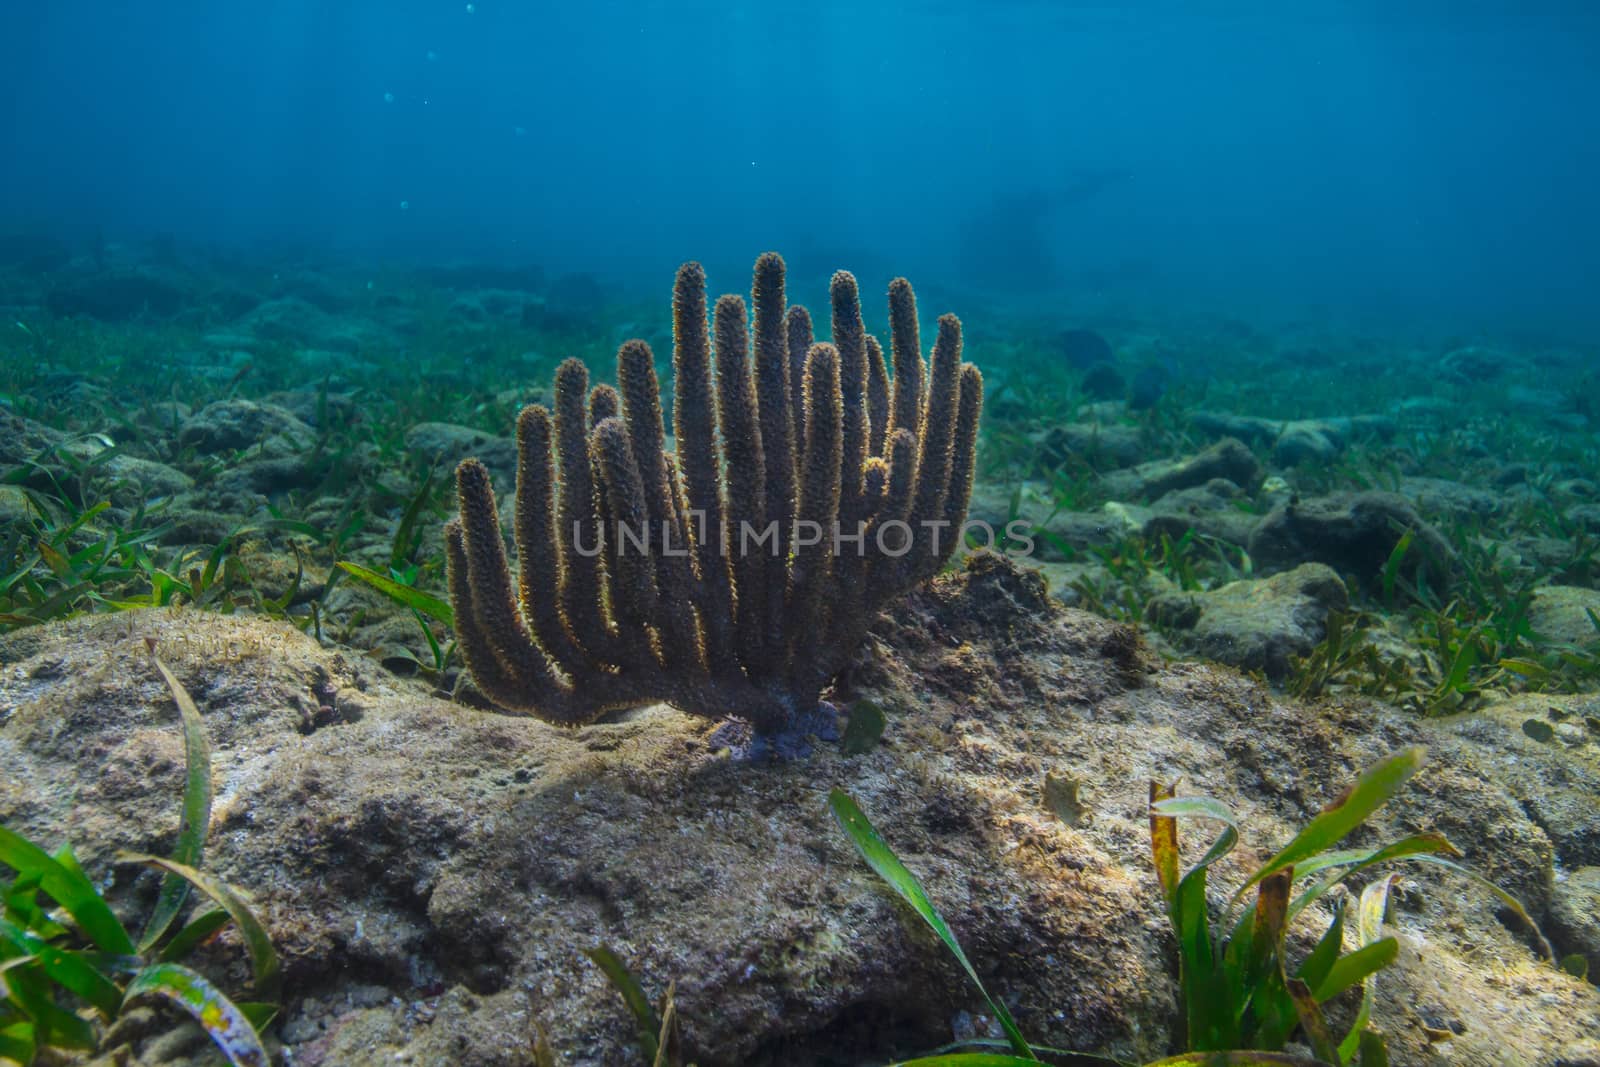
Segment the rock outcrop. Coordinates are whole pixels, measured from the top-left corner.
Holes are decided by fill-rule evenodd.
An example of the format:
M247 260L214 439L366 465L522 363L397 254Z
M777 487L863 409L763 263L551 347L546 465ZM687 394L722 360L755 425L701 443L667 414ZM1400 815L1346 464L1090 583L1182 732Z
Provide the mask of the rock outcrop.
M1053 605L1037 576L985 555L884 615L836 701L868 695L888 710L884 742L853 759L826 745L805 761L754 766L719 750L719 725L660 708L570 731L443 702L350 652L326 648L284 623L167 609L80 618L0 636L0 819L53 847L67 839L125 917L142 917L155 897L155 876L111 862L117 849L166 850L176 833L183 758L175 712L144 651L149 637L199 702L212 740L217 799L205 866L251 892L284 959L289 1000L278 1032L300 1067L398 1063L528 1064L537 1025L568 1066L635 1063L623 1004L580 950L609 943L655 996L675 980L686 1053L701 1065L885 1061L939 1045L976 1002L958 969L858 858L825 809L830 787L847 789L930 891L987 983L1037 1041L1150 1059L1177 1046L1172 951L1147 853L1146 781L1180 779L1239 813L1246 846L1213 869L1220 887L1286 840L1374 759L1405 744L1428 743L1431 762L1361 841L1423 829L1446 831L1474 866L1545 914L1556 869L1597 865L1594 839L1542 823L1600 793L1600 738L1541 745L1503 715L1426 722L1370 702L1301 707L1222 667L1158 664L1129 628ZM1487 1067L1588 1062L1600 1024L1600 991L1535 958L1522 933L1500 925L1491 897L1462 879L1422 868L1409 873L1394 919L1403 958L1379 977L1378 1017L1396 1063L1428 1063L1431 1020L1452 1019L1451 1063ZM1046 802L1048 781L1078 783L1071 826ZM142 1064L161 1059L159 1040L141 1037L130 1052ZM1184 834L1191 861L1205 831ZM1544 807L1526 803L1536 780Z

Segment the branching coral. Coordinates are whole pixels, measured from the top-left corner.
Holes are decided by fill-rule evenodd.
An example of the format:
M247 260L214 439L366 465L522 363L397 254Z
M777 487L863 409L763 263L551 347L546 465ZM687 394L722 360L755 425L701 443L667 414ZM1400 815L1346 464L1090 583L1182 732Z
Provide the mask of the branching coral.
M518 488L513 526L521 573L513 580L487 469L470 458L456 470L460 513L447 527L450 592L461 650L479 689L499 707L561 724L585 723L608 711L660 700L695 714L746 718L763 734L774 734L815 709L819 693L851 657L880 608L938 570L955 549L969 501L983 385L978 369L961 361L961 324L953 314L941 317L930 362L923 364L914 294L904 278L889 285L892 380L880 344L864 330L855 278L842 270L831 279L832 344L815 344L805 308L785 308L784 261L768 252L754 266L753 323L740 296L719 298L708 332L704 271L694 262L679 268L674 295L674 453L666 450L660 390L650 349L642 340L624 343L618 354L617 388L590 385L584 364L569 358L555 375L554 412L531 405L517 419Z

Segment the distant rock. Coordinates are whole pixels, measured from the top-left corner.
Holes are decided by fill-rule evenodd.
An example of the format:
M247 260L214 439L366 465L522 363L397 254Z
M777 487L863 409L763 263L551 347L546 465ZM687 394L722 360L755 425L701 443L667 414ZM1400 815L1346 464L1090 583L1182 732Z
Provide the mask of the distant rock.
M1553 495L1584 500L1593 500L1600 496L1600 484L1590 478L1584 477L1564 478L1552 484L1550 490Z
M1313 562L1267 578L1232 582L1213 591L1176 593L1157 597L1148 604L1147 615L1179 648L1204 658L1263 673L1275 681L1289 675L1294 657L1304 657L1325 638L1328 613L1348 609L1348 594L1342 580L1330 567Z
M580 334L599 324L596 316L592 313L579 309L568 308L548 300L531 299L522 306L520 314L520 323L524 328L559 334Z
M1252 489L1260 483L1266 474L1249 448L1237 439L1228 437L1191 456L1151 461L1130 469L1110 472L1102 477L1102 483L1112 497L1122 500L1158 497L1168 492L1201 486L1215 479L1223 479L1245 489Z
M1402 562L1402 573L1412 575L1425 566L1432 581L1446 584L1454 554L1446 540L1401 496L1374 491L1355 493L1344 492L1286 504L1273 510L1257 525L1247 547L1257 566L1266 571L1289 569L1308 562L1322 562L1365 584L1376 580L1403 533L1410 528L1416 535Z
M51 291L46 298L46 306L52 314L62 317L80 315L106 322L123 322L142 316L169 318L177 314L184 304L185 292L174 280L156 273L144 271L119 271L82 276L63 283Z
M490 471L497 488L509 493L514 486L517 458L515 443L509 438L494 435L468 427L448 423L428 422L414 425L404 434L407 449L426 461L440 461L450 469L468 457L478 458Z
M223 331L215 331L204 335L200 340L207 349L220 353L243 352L249 354L254 354L274 344L270 339L258 336L252 333Z
M604 310L612 295L611 289L595 275L583 272L563 274L551 280L544 290L547 303L559 305L571 311L593 314Z
M1272 457L1275 464L1280 467L1292 467L1304 464L1327 464L1336 459L1343 443L1337 438L1329 435L1323 427L1304 423L1286 424L1273 446Z
M1112 470L1129 467L1139 462L1146 453L1146 444L1137 427L1110 423L1069 423L1054 425L1036 437L1043 459L1051 466L1072 458L1080 459L1096 470Z
M1437 364L1440 373L1445 377L1458 383L1471 384L1486 382L1498 378L1512 367L1516 361L1510 355L1500 350L1481 346L1464 346L1446 353Z
M1408 477L1401 480L1398 491L1414 504L1419 513L1431 516L1461 519L1490 517L1500 512L1505 507L1505 498L1497 492L1445 479L1422 477Z
M1096 400L1120 399L1127 392L1127 384L1119 370L1111 363L1102 361L1094 364L1087 369L1082 380L1082 385L1085 395Z
M462 264L419 268L415 272L418 278L440 288L455 290L496 289L526 292L539 290L546 283L543 269L536 266L524 267L511 267L487 264Z
M328 313L337 314L344 312L351 304L351 299L346 290L326 275L316 272L303 270L281 274L274 287L273 296L278 299L292 298L307 302Z
M357 393L350 390L348 382L336 381L325 391L319 387L273 392L262 397L262 402L276 406L289 412L312 428L322 428L320 422L325 417L329 423L342 426L353 424L362 420L364 413Z
M999 535L1014 516L1032 531L1043 525L1049 534L1035 539L1031 558L1042 561L1061 561L1069 556L1138 532L1137 520L1121 508L1095 507L1085 511L1063 510L1055 503L1049 486L1042 482L1026 482L1017 491L1005 486L980 481L974 487L968 514L968 522L985 522ZM1013 516L1012 509L1014 495L1017 511Z
M292 297L271 300L260 304L234 324L233 331L243 331L258 339L277 343L349 353L355 353L366 347L385 343L387 339L380 328L365 320L332 315L305 300Z
M1111 345L1098 333L1090 329L1075 328L1062 331L1057 337L1055 348L1068 366L1086 369L1098 363L1109 363L1114 361L1115 355Z
M1327 463L1346 449L1353 440L1367 435L1387 440L1397 431L1394 420L1388 416L1372 415L1308 419L1281 420L1219 412L1197 411L1190 416L1190 427L1197 432L1213 436L1232 436L1248 443L1271 446L1273 463L1280 467L1291 467L1306 463Z
M1258 416L1242 415L1232 413L1197 410L1188 415L1190 428L1198 433L1213 437L1234 437L1248 443L1269 444L1282 432L1283 422Z
M1526 415L1535 417L1548 427L1575 432L1581 432L1588 429L1590 424L1589 416L1575 409L1580 399L1569 391L1549 389L1536 389L1523 386L1513 386L1505 391L1504 400L1507 406Z
M1458 405L1444 397L1425 395L1404 398L1393 405L1392 410L1396 417L1411 422L1436 423L1453 418L1458 412Z
M1581 503L1568 508L1565 513L1567 520L1571 523L1593 534L1600 534L1600 503Z
M184 420L179 429L178 442L181 447L191 447L205 455L253 449L262 454L292 454L310 447L316 437L316 431L289 411L274 404L240 399L215 401Z
M1166 492L1146 508L1128 507L1128 512L1143 515L1140 528L1144 537L1154 539L1164 534L1175 540L1191 531L1243 547L1261 516L1237 506L1250 498L1245 489L1228 479L1215 478L1202 485Z
M258 294L239 288L225 285L212 288L205 296L205 301L209 306L213 317L218 320L229 321L246 313L259 304L261 299Z
M1151 364L1142 367L1133 375L1128 392L1128 405L1132 410L1143 411L1155 407L1165 393L1171 374L1165 367Z
M464 294L451 302L449 310L451 315L468 323L481 324L486 323L490 317L486 310L481 303L470 295Z

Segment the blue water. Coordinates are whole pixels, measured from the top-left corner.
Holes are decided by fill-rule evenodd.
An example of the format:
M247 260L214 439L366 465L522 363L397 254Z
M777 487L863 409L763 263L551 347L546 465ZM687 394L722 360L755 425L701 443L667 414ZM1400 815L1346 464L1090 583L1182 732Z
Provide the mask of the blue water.
M154 236L226 246L284 246L408 262L466 259L532 263L647 283L659 295L677 262L695 257L738 278L761 249L781 248L797 271L895 273L1046 305L1079 294L1110 294L1256 316L1305 314L1600 335L1593 281L1600 272L1600 7L1577 4L1220 4L1226 15L1187 14L1188 5L1085 6L1033 3L540 4L491 0L224 3L11 2L0 19L5 61L0 66L0 227L115 240Z

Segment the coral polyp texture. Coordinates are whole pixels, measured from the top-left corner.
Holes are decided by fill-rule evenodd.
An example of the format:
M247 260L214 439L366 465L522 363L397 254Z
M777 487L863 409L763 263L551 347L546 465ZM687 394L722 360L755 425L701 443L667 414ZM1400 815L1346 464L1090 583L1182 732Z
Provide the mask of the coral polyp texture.
M849 661L881 607L938 571L956 548L971 492L983 382L977 367L961 362L961 326L955 315L943 315L928 363L922 358L914 291L903 278L889 285L891 380L881 345L864 330L856 279L840 270L830 286L833 343L813 343L811 319L803 307L786 308L783 260L768 252L754 266L753 319L739 295L721 296L708 327L704 271L694 262L679 268L674 293L674 452L667 452L660 391L650 347L630 340L618 351L617 388L590 384L584 363L569 358L555 374L554 411L530 405L517 418L518 480L513 528L520 574L511 574L488 470L473 458L457 467L459 516L447 525L449 585L460 649L479 690L500 708L561 724L581 724L613 710L662 701L692 714L746 718L760 734L776 734L815 711L823 688Z

